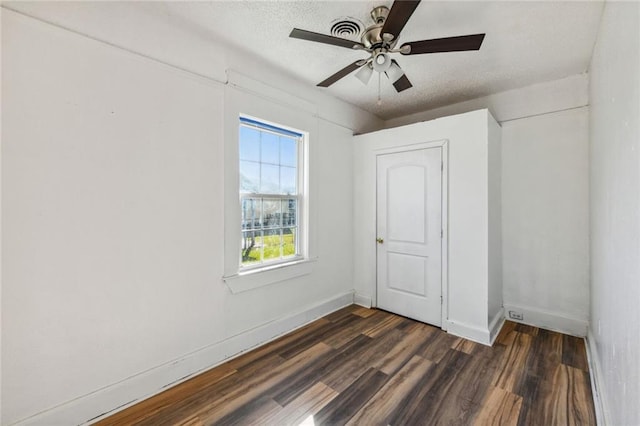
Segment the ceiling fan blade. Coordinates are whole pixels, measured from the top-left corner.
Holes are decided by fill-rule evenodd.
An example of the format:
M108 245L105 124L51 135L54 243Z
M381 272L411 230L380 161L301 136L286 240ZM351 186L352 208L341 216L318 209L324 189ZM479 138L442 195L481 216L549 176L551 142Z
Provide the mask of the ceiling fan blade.
M322 87L327 87L331 85L354 71L362 66L361 61L362 60L358 60L342 69L326 79L316 85Z
M415 10L419 4L421 0L395 0L385 21L380 34L389 34L394 35L392 39L396 39L399 37L400 33Z
M482 44L485 34L478 34L443 38L426 40L404 43L400 49L400 53L404 55L408 55L432 53L446 52L479 50ZM406 50L405 46L409 46L410 49L408 53L403 52L403 47Z
M392 80L395 88L397 92L401 92L407 89L412 87L411 83L404 72L400 67L396 60L392 59L393 65L395 65L395 72L393 66L389 70L385 72L388 78Z
M395 88L398 93L410 88L413 87L411 83L407 77L404 73L397 81L393 83L394 88Z
M363 48L364 50L364 45L358 42L354 41L322 34L300 29L294 28L288 37L295 38L337 46L351 49L358 48Z

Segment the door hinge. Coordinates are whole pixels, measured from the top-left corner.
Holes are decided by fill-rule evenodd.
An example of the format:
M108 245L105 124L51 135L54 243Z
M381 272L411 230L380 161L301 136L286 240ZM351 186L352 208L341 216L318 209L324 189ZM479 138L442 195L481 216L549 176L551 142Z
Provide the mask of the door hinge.
M441 171L443 171L444 165L443 161L442 163L441 161Z
M441 240L443 237L443 229L441 229Z

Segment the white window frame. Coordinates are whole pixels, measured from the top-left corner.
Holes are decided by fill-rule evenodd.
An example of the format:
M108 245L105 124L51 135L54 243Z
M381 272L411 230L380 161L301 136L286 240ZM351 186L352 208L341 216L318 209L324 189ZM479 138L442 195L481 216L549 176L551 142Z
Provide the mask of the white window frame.
M224 182L224 230L224 273L222 279L233 295L306 275L312 273L316 258L316 213L312 208L314 200L314 185L309 175L313 141L318 130L318 118L302 108L296 108L292 106L235 86L227 85L225 90L224 153L224 169L220 171L220 177ZM302 183L300 187L304 195L300 206L299 221L305 224L299 228L300 240L300 257L275 264L264 264L254 268L240 267L241 221L241 207L239 193L239 120L241 116L303 134L302 148L298 153L304 157L299 161L302 167Z
M256 193L243 193L239 191L239 201L241 206L244 198L294 199L295 198L297 202L296 229L296 254L292 257L278 259L254 264L242 265L242 259L241 248L238 252L239 273L249 272L255 270L264 270L284 264L300 261L306 259L307 248L306 244L307 236L305 230L307 227L305 211L305 180L306 170L305 163L308 134L298 129L294 129L280 124L268 122L265 120L241 114L238 121L238 126L254 127L260 131L269 132L278 135L284 135L274 130L266 129L257 125L252 126L241 121L243 118L255 122L294 133L298 134L296 168L297 177L296 182L296 194L292 195L282 194ZM242 235L243 229L241 228L238 234L240 239ZM241 142L238 137L238 144Z

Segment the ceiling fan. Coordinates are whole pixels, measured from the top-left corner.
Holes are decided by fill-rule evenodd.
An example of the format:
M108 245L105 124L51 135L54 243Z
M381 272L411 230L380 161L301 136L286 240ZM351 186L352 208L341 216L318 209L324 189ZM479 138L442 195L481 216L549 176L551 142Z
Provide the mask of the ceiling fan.
M290 37L347 48L366 51L371 55L367 59L357 60L316 85L322 87L327 87L344 77L359 69L355 76L366 85L373 72L385 73L398 93L413 86L400 67L396 60L391 58L389 54L398 53L405 55L410 55L445 52L479 50L486 34L477 34L416 41L402 44L399 48L395 48L402 30L421 1L395 0L390 10L385 6L380 6L373 9L371 13L374 24L366 28L359 42L295 28L290 32Z

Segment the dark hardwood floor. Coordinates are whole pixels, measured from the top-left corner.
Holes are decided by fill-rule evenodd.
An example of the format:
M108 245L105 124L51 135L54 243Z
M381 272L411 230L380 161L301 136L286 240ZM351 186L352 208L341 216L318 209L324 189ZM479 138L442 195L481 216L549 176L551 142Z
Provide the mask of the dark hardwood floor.
M382 311L368 309L352 305L318 320L277 340L214 368L160 394L101 421L99 425L284 425L304 423L308 425L488 425L595 425L595 418L584 343L581 339L507 321L492 348L450 335L436 328Z

